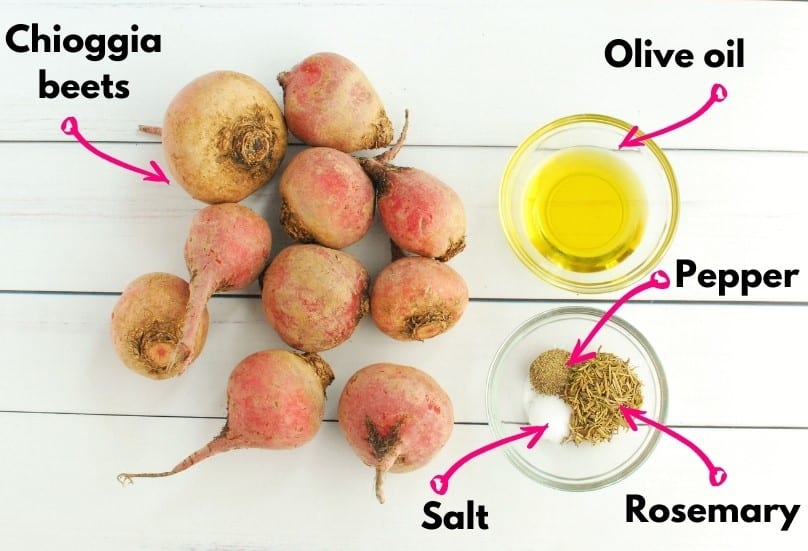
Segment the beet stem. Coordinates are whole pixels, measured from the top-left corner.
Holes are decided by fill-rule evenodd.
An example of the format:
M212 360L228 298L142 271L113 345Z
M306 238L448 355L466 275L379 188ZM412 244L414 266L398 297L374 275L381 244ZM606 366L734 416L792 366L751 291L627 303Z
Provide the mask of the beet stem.
M207 306L207 302L215 291L218 283L213 280L211 275L193 276L189 286L189 298L187 308L182 327L183 333L180 341L175 348L173 357L168 369L169 372L177 371L181 374L185 371L196 354L195 345L202 321L204 312Z
M390 163L397 155L403 146L406 139L409 121L409 110L405 108L405 121L400 135L396 143L388 150L375 157L375 160L381 163Z
M162 136L162 129L160 126L144 125L139 125L138 130L145 133L158 136Z

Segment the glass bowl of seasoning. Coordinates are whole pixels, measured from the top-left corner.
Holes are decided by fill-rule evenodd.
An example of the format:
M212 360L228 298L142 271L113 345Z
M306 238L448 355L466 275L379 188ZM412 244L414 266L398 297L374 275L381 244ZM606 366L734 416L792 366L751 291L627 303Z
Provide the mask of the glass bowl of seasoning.
M563 490L582 491L598 489L622 480L640 466L653 450L659 437L659 432L639 422L635 432L630 429L620 409L621 405L643 411L648 418L664 423L667 410L667 384L660 361L647 340L632 326L618 317L610 317L583 352L596 352L593 358L570 366L566 365L576 341L585 338L603 316L603 311L586 307L561 307L537 315L525 321L510 334L496 353L488 375L486 401L488 420L496 440L519 433L522 426L548 424L539 442L529 449L524 438L503 446L506 457L526 476L544 485Z
M639 279L657 265L671 243L678 220L678 189L673 171L663 151L649 138L642 146L619 148L632 126L615 118L593 114L580 114L559 119L536 130L512 154L501 179L499 202L500 219L508 242L519 259L532 271L546 281L560 288L580 293L599 293L622 289Z

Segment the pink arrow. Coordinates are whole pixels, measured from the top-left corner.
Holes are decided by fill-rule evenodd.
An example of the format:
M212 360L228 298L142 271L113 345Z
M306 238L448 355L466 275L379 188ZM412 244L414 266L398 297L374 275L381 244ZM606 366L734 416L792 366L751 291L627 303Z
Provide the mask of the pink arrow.
M712 86L709 99L700 109L690 116L680 121L656 131L644 134L638 137L635 137L639 129L636 125L631 128L620 144L618 148L645 146L644 141L670 132L694 121L703 115L713 104L721 102L727 98L727 89L722 85L717 83Z
M596 356L596 352L583 353L583 350L587 347L598 332L622 305L636 295L648 289L654 288L659 289L665 289L669 287L670 283L670 278L662 269L652 273L648 281L633 288L617 301L613 305L601 318L583 342L578 339L572 351L569 360L565 363L568 367L588 360Z
M144 176L143 180L153 182L162 182L168 185L170 181L158 164L154 160L150 161L151 171L137 167L115 158L97 149L88 141L84 137L79 131L77 119L72 116L68 116L61 122L61 130L65 135L75 137L78 142L93 154L113 164Z
M646 412L621 405L619 407L630 429L635 432L638 429L635 418L671 436L687 446L697 454L708 468L711 485L715 487L719 486L725 482L727 477L727 473L723 468L715 466L705 453L696 445L684 437L668 427L644 416Z
M430 481L430 485L433 491L439 495L444 495L447 493L450 479L459 468L472 459L482 454L508 443L516 441L523 438L531 437L527 444L527 449L532 449L541 438L549 424L539 426L533 425L520 427L521 432L488 444L467 454L454 463L445 473L434 476Z

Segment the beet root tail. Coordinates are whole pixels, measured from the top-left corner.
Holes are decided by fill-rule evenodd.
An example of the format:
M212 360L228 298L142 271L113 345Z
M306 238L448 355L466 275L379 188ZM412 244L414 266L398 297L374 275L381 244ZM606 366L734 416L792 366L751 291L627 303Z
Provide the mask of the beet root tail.
M162 136L162 127L158 126L146 125L139 125L138 128L139 131L144 133L158 136Z
M375 472L375 494L380 504L383 504L385 501L383 490L383 471L377 468Z
M117 475L117 479L122 486L133 483L135 478L160 478L174 475L188 469L197 463L219 453L239 447L235 441L226 436L227 426L220 435L215 438L204 447L191 454L169 471L160 472L132 473L121 473Z

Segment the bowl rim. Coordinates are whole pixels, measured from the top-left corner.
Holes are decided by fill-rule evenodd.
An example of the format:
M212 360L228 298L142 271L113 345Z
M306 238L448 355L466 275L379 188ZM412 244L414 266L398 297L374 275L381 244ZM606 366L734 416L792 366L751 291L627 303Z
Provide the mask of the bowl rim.
M496 425L503 422L496 414L493 392L497 369L501 364L502 357L517 340L525 336L528 329L535 330L553 319L571 314L589 316L596 322L606 311L586 306L562 306L532 315L511 331L499 347L491 360L486 381L486 392L485 396L487 423L495 438L501 438L505 436L497 431ZM528 470L524 460L515 452L513 446L504 446L503 450L511 463L526 476L547 487L574 492L601 489L621 481L638 469L647 459L655 448L660 437L660 431L653 429L649 440L636 459L626 467L609 477L597 481L582 483L570 483L546 478L532 469ZM668 384L661 361L648 340L631 324L618 316L611 316L605 325L613 324L624 330L650 358L650 368L658 381L659 391L659 412L655 420L661 423L666 423L668 406Z
M518 161L534 145L549 134L562 128L582 123L597 123L627 132L633 129L634 125L610 116L592 113L583 113L567 116L551 121L534 131L520 143L509 158L500 180L498 209L501 226L510 247L524 265L543 280L561 289L584 294L604 293L619 290L627 287L647 274L658 264L669 248L677 229L679 216L679 193L677 181L670 163L662 150L653 139L648 139L643 142L645 146L654 156L665 174L671 201L671 212L667 231L651 255L646 258L628 273L616 278L600 282L582 283L555 273L533 262L516 235L513 218L516 214L510 212L509 201L512 191L512 174ZM643 137L643 131L637 131L636 136Z

